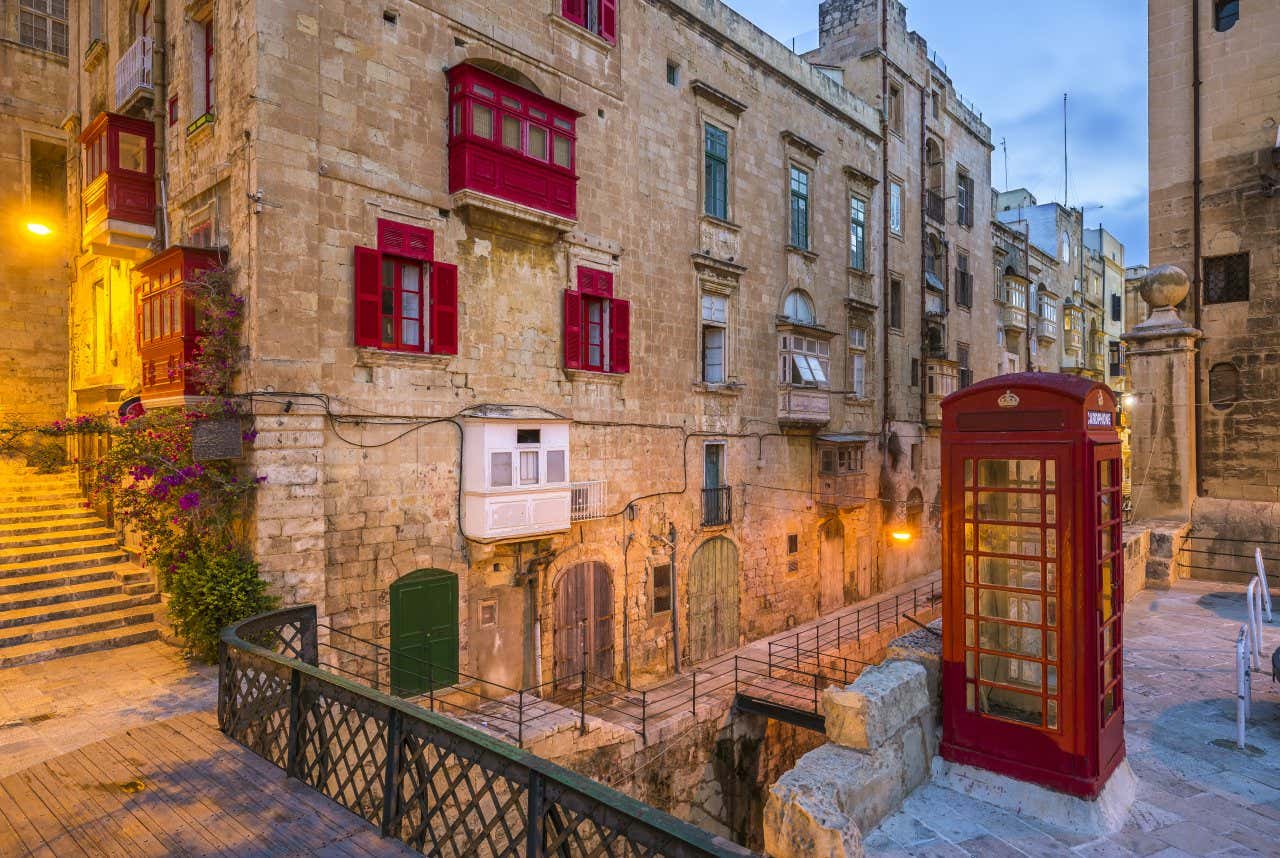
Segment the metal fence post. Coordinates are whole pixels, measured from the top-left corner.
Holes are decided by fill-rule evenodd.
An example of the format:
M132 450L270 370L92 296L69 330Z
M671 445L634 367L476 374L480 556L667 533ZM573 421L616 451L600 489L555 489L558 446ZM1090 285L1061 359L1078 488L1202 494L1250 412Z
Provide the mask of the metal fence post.
M388 715L387 738L387 753L384 774L384 787L381 829L381 836L392 837L393 824L398 814L401 754L402 713L398 709L390 708Z
M818 704L819 698L819 689L821 678L821 665L820 662L817 666L817 672L815 672L814 677L813 689L814 709L815 714L817 714L819 708Z
M641 691L641 726L642 744L647 746L647 691Z
M429 704L430 711L434 712L434 692L433 663L429 661L427 662L428 670L428 682Z
M697 682L697 671L695 667L692 676L691 711L696 721Z
M580 703L580 735L585 735L586 730L585 719L586 696L587 682L587 672L584 668L581 674Z
M300 724L302 719L301 706L301 674L296 668L290 670L290 701L286 766L285 770L288 778L299 779L299 762L301 741L300 732Z
M544 790L542 775L535 771L530 771L529 782L527 796L527 812L525 858L541 858L543 851L543 834L544 812L543 808Z
M524 691L520 690L518 693L518 720L517 731L518 747L523 748L523 739Z

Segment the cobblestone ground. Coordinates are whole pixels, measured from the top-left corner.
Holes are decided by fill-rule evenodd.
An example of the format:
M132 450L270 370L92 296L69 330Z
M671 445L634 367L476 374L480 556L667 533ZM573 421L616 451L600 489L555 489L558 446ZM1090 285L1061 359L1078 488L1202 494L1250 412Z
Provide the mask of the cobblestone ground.
M0 670L0 778L125 730L191 712L216 708L217 667L191 664L167 643L152 642Z
M1219 583L1183 582L1170 592L1149 591L1138 594L1126 609L1126 740L1129 759L1141 785L1128 826L1114 837L1090 841L929 784L912 793L900 812L888 818L864 840L869 856L1159 856L1165 858L1193 855L1280 856L1280 689L1267 674L1254 676L1253 715L1247 734L1248 751L1235 750L1234 640L1244 617L1243 588ZM1280 644L1280 621L1263 629L1268 655Z

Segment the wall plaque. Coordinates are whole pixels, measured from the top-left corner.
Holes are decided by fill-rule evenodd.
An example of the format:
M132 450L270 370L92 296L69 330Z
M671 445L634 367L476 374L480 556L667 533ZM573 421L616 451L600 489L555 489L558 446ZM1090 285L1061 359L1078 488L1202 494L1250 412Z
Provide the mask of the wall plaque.
M240 419L236 417L202 420L192 425L192 448L194 460L198 462L219 460L238 459L242 456L242 448L243 434Z

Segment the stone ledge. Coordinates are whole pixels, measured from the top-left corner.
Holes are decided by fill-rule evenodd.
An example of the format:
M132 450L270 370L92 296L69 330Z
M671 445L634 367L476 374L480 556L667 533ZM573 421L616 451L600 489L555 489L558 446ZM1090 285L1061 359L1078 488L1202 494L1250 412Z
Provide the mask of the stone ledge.
M914 661L888 661L865 670L854 683L844 689L830 688L823 694L821 705L826 721L826 733L831 742L858 750L873 750L879 748L929 709L926 669Z

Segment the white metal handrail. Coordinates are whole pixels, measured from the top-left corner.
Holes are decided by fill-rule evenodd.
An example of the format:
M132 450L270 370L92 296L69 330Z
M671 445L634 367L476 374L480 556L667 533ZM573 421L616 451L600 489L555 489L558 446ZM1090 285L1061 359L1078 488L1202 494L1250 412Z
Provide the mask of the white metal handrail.
M138 38L124 53L116 63L114 76L116 103L116 108L120 108L140 89L152 90L152 60L154 43L151 37L144 36Z
M1269 589L1266 570L1263 561L1263 557L1260 548L1255 547L1255 559L1263 607L1264 607L1266 620L1269 624L1273 622L1272 605Z
M1262 644L1261 639L1263 606L1263 602L1259 586L1259 579L1255 578L1250 581L1246 590L1247 625L1250 641L1250 651L1253 669L1261 671L1262 659Z
M571 484L571 521L579 521L603 518L606 514L605 506L607 481L601 480L576 483Z
M1239 749L1245 749L1245 730L1251 707L1251 682L1252 678L1249 664L1251 644L1248 638L1252 636L1247 626L1241 626L1236 643L1237 717L1237 731L1236 742Z

